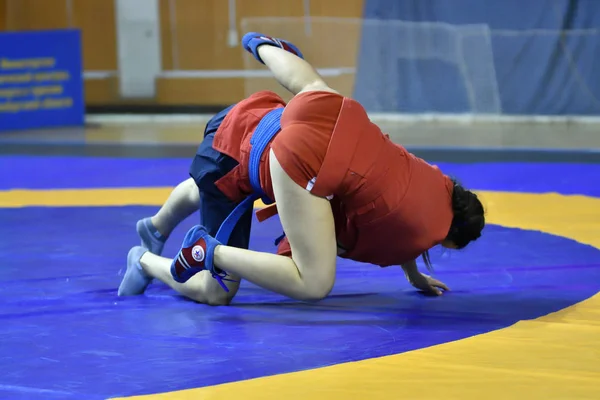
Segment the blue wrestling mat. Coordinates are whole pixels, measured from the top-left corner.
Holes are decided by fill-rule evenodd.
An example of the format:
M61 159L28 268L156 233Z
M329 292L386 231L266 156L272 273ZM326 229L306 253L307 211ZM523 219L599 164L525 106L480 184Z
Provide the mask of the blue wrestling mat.
M596 294L600 289L600 250L569 239L540 232L489 225L483 238L462 252L434 250L431 254L437 277L453 289L440 298L425 297L408 285L400 268L381 268L340 260L336 285L330 297L316 304L304 304L278 296L245 282L231 307L212 307L189 302L161 283L153 283L144 296L121 298L116 296L128 249L138 243L134 222L155 212L156 207L44 207L0 208L0 336L0 399L93 399L153 393L219 384L395 354L471 337L563 309ZM20 174L0 178L1 189L21 188L38 189L169 186L185 179L189 160L155 160L1 157L0 169L10 168ZM466 185L479 189L503 191L554 192L600 196L599 165L499 164L439 165L449 173L461 177ZM252 249L274 252L273 240L280 234L280 224L274 219L253 225ZM197 222L193 215L174 232L163 253L169 257L175 255L186 230Z

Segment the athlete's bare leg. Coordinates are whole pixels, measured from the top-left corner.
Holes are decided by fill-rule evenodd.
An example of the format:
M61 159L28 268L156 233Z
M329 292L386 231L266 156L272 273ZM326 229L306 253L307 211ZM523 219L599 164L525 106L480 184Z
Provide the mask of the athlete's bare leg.
M291 245L293 258L225 246L218 246L215 251L214 265L228 272L231 279L239 281L241 277L269 290L300 300L317 300L326 296L334 285L337 250L332 212L330 204L326 199L314 196L290 179L277 161L275 154L271 152L271 175L280 218ZM165 283L183 295L199 302L217 305L229 303L239 288L239 283L226 282L231 292L225 292L206 270L195 275L183 284L178 283L172 278L170 268L173 260L145 252L138 262L146 274Z
M289 297L301 300L316 300L324 298L334 285L337 250L333 217L329 200L313 195L296 184L284 171L272 150L270 156L270 167L275 197L281 222L291 245L293 258L221 245L217 246L214 252L214 265L237 278L246 279L262 287ZM258 53L265 64L270 68L278 82L294 94L310 91L324 91L338 93L329 87L310 64L298 57L280 48L265 45L258 48ZM138 259L141 267L146 273L163 281L179 292L198 301L220 303L210 296L215 296L212 289L216 288L225 294L208 272L203 271L181 285L172 279L170 271L172 260L146 252Z
M328 86L312 65L300 58L280 48L267 45L263 45L258 48L258 52L261 58L271 71L279 84L295 95L309 91L325 91L335 93L339 93Z
M230 292L224 291L217 281L214 279L208 271L203 271L195 275L184 283L179 283L174 280L170 272L170 269L172 260L146 252L140 259L141 266L148 275L163 282L179 293L195 301L206 304L213 305L228 305L239 289L239 277L233 275L229 277L236 282L225 281Z
M127 269L118 290L118 296L130 296L142 294L153 279L158 279L183 295L195 301L211 305L225 305L229 303L238 291L240 279L233 272L229 277L230 281L225 281L229 291L224 290L208 271L203 271L193 276L184 283L177 283L171 275L170 270L172 260L154 254L142 247L137 246L130 249L127 259Z
M165 274L161 263L156 263L155 268L149 271L144 271L139 263L140 256L144 253L160 255L169 236L175 227L199 208L199 190L193 179L189 178L176 186L172 191L163 205L155 215L138 221L136 225L136 229L141 241L142 246L131 249L127 257L128 265L118 291L119 296L141 295L154 278L158 279L192 299L210 304L228 302L221 298L225 292L220 288L219 297L207 299L204 293L209 291L204 289L205 281L213 280L210 274L199 274L198 278L194 277L184 284L179 284L174 281L167 269Z
M215 265L230 273L234 273L262 287L296 299L313 300L325 297L330 291L334 283L337 249L333 217L330 204L327 199L317 197L295 183L285 172L279 163L272 150L270 156L271 175L275 197L281 222L291 245L293 258L239 249L226 246L218 246L215 251ZM263 45L258 48L259 56L271 71L279 83L295 95L312 90L337 92L329 87L313 67L306 61L278 47Z
M270 156L270 165L275 197L281 222L291 245L293 258L219 245L214 252L214 265L220 269L248 280L262 287L289 297L302 300L316 300L325 297L330 291L334 283L337 250L333 217L330 204L327 199L317 197L297 185L284 171L272 150ZM295 94L314 90L335 92L323 80L310 64L298 57L280 48L265 45L258 48L259 56L271 70L280 84ZM162 263L165 269L170 260L158 258L147 253L140 260L144 270L151 271L157 263Z
M176 226L197 210L198 212L200 199L199 190L193 179L189 178L175 187L164 204L155 215L151 217L151 221L161 234L168 237Z
M324 298L330 291L334 283L337 250L333 217L328 200L314 196L296 184L282 169L273 152L270 153L271 175L280 218L292 249L293 258L221 245L216 248L214 255L214 265L226 271L236 279L240 277L266 289L300 300L318 300ZM170 272L172 260L146 252L138 261L146 273L161 280L179 292L204 303L209 298L214 304L219 304L218 300L210 298L221 291L225 295L223 290L207 271L203 271L181 285L174 281ZM190 287L186 286L200 274L204 275L201 282Z
M174 188L163 205L155 215L151 217L145 218L137 222L136 229L141 241L142 246L157 255L161 255L165 242L175 227L190 215L198 210L200 199L198 187L191 177L178 185Z
M319 300L328 295L333 286L335 278L337 248L333 217L329 200L317 197L295 183L284 171L277 160L275 155L271 150L270 157L270 167L275 197L282 226L289 240L292 251L292 258L272 254L249 251L226 246L217 246L214 255L214 260L217 267L240 276L266 289L300 300Z

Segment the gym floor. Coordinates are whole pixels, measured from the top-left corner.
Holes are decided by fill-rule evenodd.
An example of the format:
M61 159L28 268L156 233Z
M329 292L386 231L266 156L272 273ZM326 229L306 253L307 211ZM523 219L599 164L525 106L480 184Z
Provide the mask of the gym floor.
M203 131L203 121L126 123L117 119L77 129L0 134L0 338L0 399L100 399L115 398L172 399L419 399L600 399L600 173L600 137L594 124L383 123L391 137L479 192L487 208L489 224L480 240L462 252L432 251L435 274L453 290L438 298L423 296L407 283L400 268L381 268L340 260L336 285L330 297L316 304L303 304L268 292L246 282L230 307L211 307L187 301L161 283L153 283L142 297L117 298L116 294L129 248L138 243L134 222L155 212L174 186L187 177L188 166ZM281 228L276 218L253 225L252 249L272 252ZM174 256L186 231L198 221L194 214L174 232L165 249L165 256Z

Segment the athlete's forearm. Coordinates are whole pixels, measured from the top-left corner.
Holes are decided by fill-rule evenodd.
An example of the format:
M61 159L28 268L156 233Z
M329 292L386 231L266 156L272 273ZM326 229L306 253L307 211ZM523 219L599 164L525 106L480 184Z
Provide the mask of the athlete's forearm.
M278 82L289 91L295 95L304 90L311 87L327 86L319 74L309 63L293 54L280 48L268 45L263 45L258 48L258 52L265 65L269 68Z
M410 281L410 277L420 273L417 266L416 260L413 260L408 262L401 265L407 279Z

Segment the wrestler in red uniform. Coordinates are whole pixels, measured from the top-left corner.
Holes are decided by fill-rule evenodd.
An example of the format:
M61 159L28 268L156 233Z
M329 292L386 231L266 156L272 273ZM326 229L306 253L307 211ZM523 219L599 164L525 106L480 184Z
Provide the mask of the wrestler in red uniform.
M418 272L415 261L422 254L429 267L428 250L440 244L450 248L462 248L479 237L485 224L483 208L476 195L456 183L439 170L395 144L369 119L363 107L358 102L340 95L328 87L302 59L299 50L287 42L257 34L249 34L244 37L244 46L272 70L279 81L296 95L288 105L273 92L258 92L227 110L212 136L212 149L233 163L214 177L213 186L229 204L238 204L253 191L249 178L249 159L252 146L250 141L260 121L273 109L285 107L280 124L281 130L271 141L262 155L260 165L260 185L267 197L277 201L286 236L279 244L278 255L288 256L288 262L247 250L247 236L225 246L214 239L215 227L194 227L187 235L182 249L170 266L171 277L165 277L165 260L136 247L130 252L128 270L136 271L137 290L120 289L123 294L136 294L143 291L153 276L179 290L190 283L189 277L202 270L218 273L224 271L237 279L227 285L234 290L227 295L217 289L208 274L185 294L199 301L218 304L229 302L237 289L239 278L245 278L259 285L291 297L310 300L325 297L333 284L330 248L321 244L331 239L341 257L382 266L402 265L411 283L421 289L441 294L440 288L447 289L444 284ZM152 252L152 245L160 251L171 229L160 229L159 217L138 222L138 231ZM195 172L193 166L190 173L201 193L213 190L202 185L205 172ZM274 205L257 212L259 221L274 214ZM313 218L314 230L297 227ZM249 235L248 219L245 233ZM331 217L330 223L321 222Z

